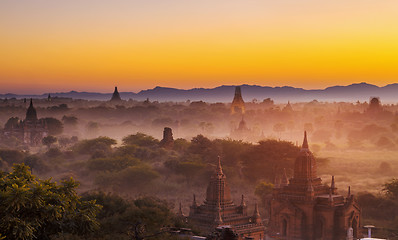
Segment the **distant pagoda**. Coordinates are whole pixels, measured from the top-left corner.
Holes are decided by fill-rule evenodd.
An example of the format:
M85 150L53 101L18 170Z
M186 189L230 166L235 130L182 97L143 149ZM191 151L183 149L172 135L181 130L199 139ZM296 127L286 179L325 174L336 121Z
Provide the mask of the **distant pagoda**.
M238 85L235 89L235 95L231 105L231 114L239 113L244 114L245 112L245 107L241 92L241 89Z
M115 89L114 92L110 101L113 102L115 102L122 101L122 100L118 91L117 87L115 85Z
M13 123L12 123L4 128L3 133L6 137L14 137L22 141L26 144L30 146L38 146L42 143L42 139L48 135L48 130L47 125L44 119L38 119L36 109L34 108L32 98L30 104L26 112L25 120Z

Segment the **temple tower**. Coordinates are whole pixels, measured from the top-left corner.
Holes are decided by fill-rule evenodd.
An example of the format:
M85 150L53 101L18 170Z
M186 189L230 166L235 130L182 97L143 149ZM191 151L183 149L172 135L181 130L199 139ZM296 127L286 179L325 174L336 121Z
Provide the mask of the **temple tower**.
M33 102L31 98L30 100L30 104L27 110L26 115L25 121L30 122L36 122L38 120L36 110L33 105Z
M247 214L247 208L243 194L240 205L235 205L231 198L230 189L227 183L226 178L221 165L221 160L219 156L216 169L210 180L206 193L206 199L202 205L197 205L195 194L188 218L188 222L195 226L202 231L203 234L208 234L214 231L217 227L229 225L233 231L239 235L239 239L244 239L244 237L251 237L255 240L262 240L264 236L264 227L257 206L255 206L254 214L250 215Z
M334 177L332 175L330 186L322 184L322 179L317 176L316 171L317 170L315 158L309 149L306 132L305 134L302 147L296 159L294 167L294 176L290 179L288 184L282 184L273 190L273 198L271 202L271 211L269 225L269 235L278 239L295 240L340 240L345 238L348 229L354 229L354 238L360 237L360 216L361 210L353 195L350 194L346 197L338 194Z
M244 114L245 112L245 107L241 92L241 87L237 86L235 89L235 93L234 98L231 105L231 114L239 113Z
M110 101L113 102L117 102L122 100L118 91L117 87L115 85L115 89L114 92Z
M173 136L172 129L168 127L165 127L163 133L163 138L160 142L160 146L167 149L172 149L174 145L174 141Z

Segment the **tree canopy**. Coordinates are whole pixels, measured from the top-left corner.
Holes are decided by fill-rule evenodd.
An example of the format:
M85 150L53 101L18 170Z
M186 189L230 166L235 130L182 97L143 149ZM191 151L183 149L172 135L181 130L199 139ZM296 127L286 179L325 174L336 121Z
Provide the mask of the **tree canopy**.
M58 184L49 180L40 180L30 173L29 167L23 164L13 165L13 171L9 173L4 172L0 172L0 231L8 239L20 239L24 240L35 239L47 239L60 233L67 233L79 235L87 234L97 229L98 223L96 219L96 215L100 209L100 205L96 204L95 200L86 201L82 201L76 192L77 183L71 178Z

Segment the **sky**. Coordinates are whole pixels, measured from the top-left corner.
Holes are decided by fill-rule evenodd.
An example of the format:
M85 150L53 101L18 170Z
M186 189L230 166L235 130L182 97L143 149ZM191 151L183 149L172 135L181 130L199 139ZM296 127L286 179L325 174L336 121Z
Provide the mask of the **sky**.
M0 93L35 93L69 91L87 91L112 92L116 84L121 92L136 91L161 86L187 89L197 87L215 87L221 85L254 84L265 86L291 86L311 89L362 82L366 82L381 86L398 82L398 1L392 0L211 0L75 0L65 1L43 0L1 0L0 8Z

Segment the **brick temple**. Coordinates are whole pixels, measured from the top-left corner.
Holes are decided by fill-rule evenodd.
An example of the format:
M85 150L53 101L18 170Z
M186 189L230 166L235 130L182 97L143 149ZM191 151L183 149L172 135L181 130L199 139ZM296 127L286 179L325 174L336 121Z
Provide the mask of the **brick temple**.
M198 205L196 201L195 194L188 218L189 222L201 230L204 234L208 234L214 231L217 227L226 226L231 227L233 231L239 235L239 239L243 239L246 237L250 237L255 240L260 240L265 239L264 232L265 229L259 213L257 203L255 206L254 212L248 216L245 200L243 194L242 196L241 205L235 205L231 198L230 190L226 181L226 177L222 169L220 158L218 160L218 165L214 174L211 178L210 182L207 188L206 199L202 205Z
M238 85L235 89L235 93L234 98L231 105L231 114L239 113L244 114L245 112L245 105L242 97L241 90L241 89Z
M359 238L360 232L360 218L361 210L353 195L348 191L348 195L345 197L337 193L337 190L333 176L330 187L322 183L322 179L317 176L317 169L315 159L308 146L307 137L305 133L302 147L298 156L295 161L294 174L293 178L283 180L280 185L275 186L271 203L271 209L268 231L268 235L274 239L299 240L341 240L345 239L349 236L355 239Z
M36 109L34 108L32 98L30 104L26 112L26 118L22 121L20 121L5 128L3 132L6 137L14 137L20 140L24 143L30 146L36 146L41 145L42 139L48 135L48 130L46 122L42 119L38 119Z

